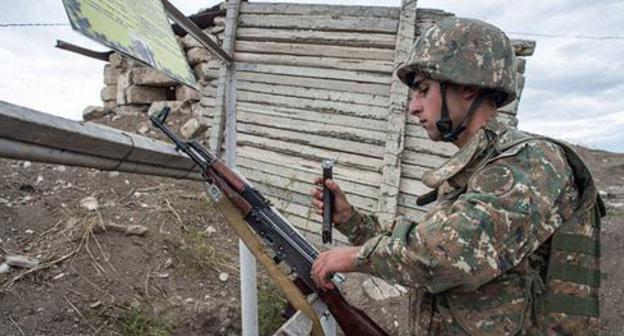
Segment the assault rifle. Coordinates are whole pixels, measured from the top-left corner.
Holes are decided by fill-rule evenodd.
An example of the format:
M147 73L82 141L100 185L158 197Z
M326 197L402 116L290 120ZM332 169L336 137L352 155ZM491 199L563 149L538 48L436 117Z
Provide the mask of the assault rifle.
M219 159L214 156L196 141L185 141L178 137L165 123L170 108L165 107L159 114L150 116L151 122L162 131L175 143L176 149L183 152L198 165L204 178L208 183L217 187L221 193L227 197L238 210L244 219L255 232L275 254L274 260L277 264L282 261L286 263L297 276L295 282L303 294L315 292L326 305L346 336L362 336L366 335L377 336L388 335L385 331L374 322L362 311L352 306L347 302L336 286L332 290L322 291L316 287L310 275L312 265L319 252L275 209L269 203L245 178L229 168Z

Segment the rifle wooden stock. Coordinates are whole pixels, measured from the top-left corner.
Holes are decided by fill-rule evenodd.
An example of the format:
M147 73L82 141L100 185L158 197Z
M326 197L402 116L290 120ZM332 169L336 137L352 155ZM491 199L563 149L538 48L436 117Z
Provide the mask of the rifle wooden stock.
M354 307L349 304L338 290L334 289L323 292L319 292L319 296L325 303L346 336L389 336L386 332L373 321L361 310Z

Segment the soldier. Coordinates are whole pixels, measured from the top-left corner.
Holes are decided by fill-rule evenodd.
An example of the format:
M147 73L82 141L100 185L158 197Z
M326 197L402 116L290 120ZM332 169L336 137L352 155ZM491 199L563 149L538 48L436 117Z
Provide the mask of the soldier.
M408 109L409 116L417 117L431 140L451 142L460 149L442 166L425 174L421 180L434 191L420 198L438 201L418 223L402 217L396 220L391 230L384 230L373 215L365 215L350 205L341 189L334 181L328 180L325 185L335 194L334 224L336 228L348 237L354 246L340 247L321 253L312 268L312 275L319 288L328 289L334 286L327 276L334 272L364 272L423 292L411 304L413 333L417 335L597 335L599 331L598 301L600 216L605 212L589 171L577 155L566 145L554 140L527 134L505 126L496 120L496 109L516 99L516 86L513 49L507 36L499 29L482 21L462 18L448 18L434 25L419 38L408 60L395 74L412 91ZM313 205L320 214L323 207L320 189L315 187Z

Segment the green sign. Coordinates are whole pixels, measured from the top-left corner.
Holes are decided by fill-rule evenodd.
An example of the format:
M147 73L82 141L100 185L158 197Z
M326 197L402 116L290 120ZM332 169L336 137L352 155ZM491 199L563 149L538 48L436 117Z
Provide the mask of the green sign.
M161 0L63 0L64 5L73 29L121 53L139 60L161 71L165 74L178 81L193 88L197 89L198 85L182 51L175 38L165 13Z

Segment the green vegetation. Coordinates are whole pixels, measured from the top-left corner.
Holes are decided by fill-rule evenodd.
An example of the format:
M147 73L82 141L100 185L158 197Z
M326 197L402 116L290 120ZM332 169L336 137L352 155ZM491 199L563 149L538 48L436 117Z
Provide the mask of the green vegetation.
M258 289L259 335L271 335L286 321L282 315L286 309L287 301L282 295L282 293L276 286L271 283L266 283L264 284L260 284Z
M210 270L218 271L218 272L226 270L231 271L234 269L231 260L217 251L207 240L204 233L195 227L188 227L183 232L183 246L176 258L181 265L183 270L199 272L204 272Z
M122 326L122 334L125 336L166 336L170 335L167 325L158 319L147 314L138 308L129 308L121 315L120 319Z

